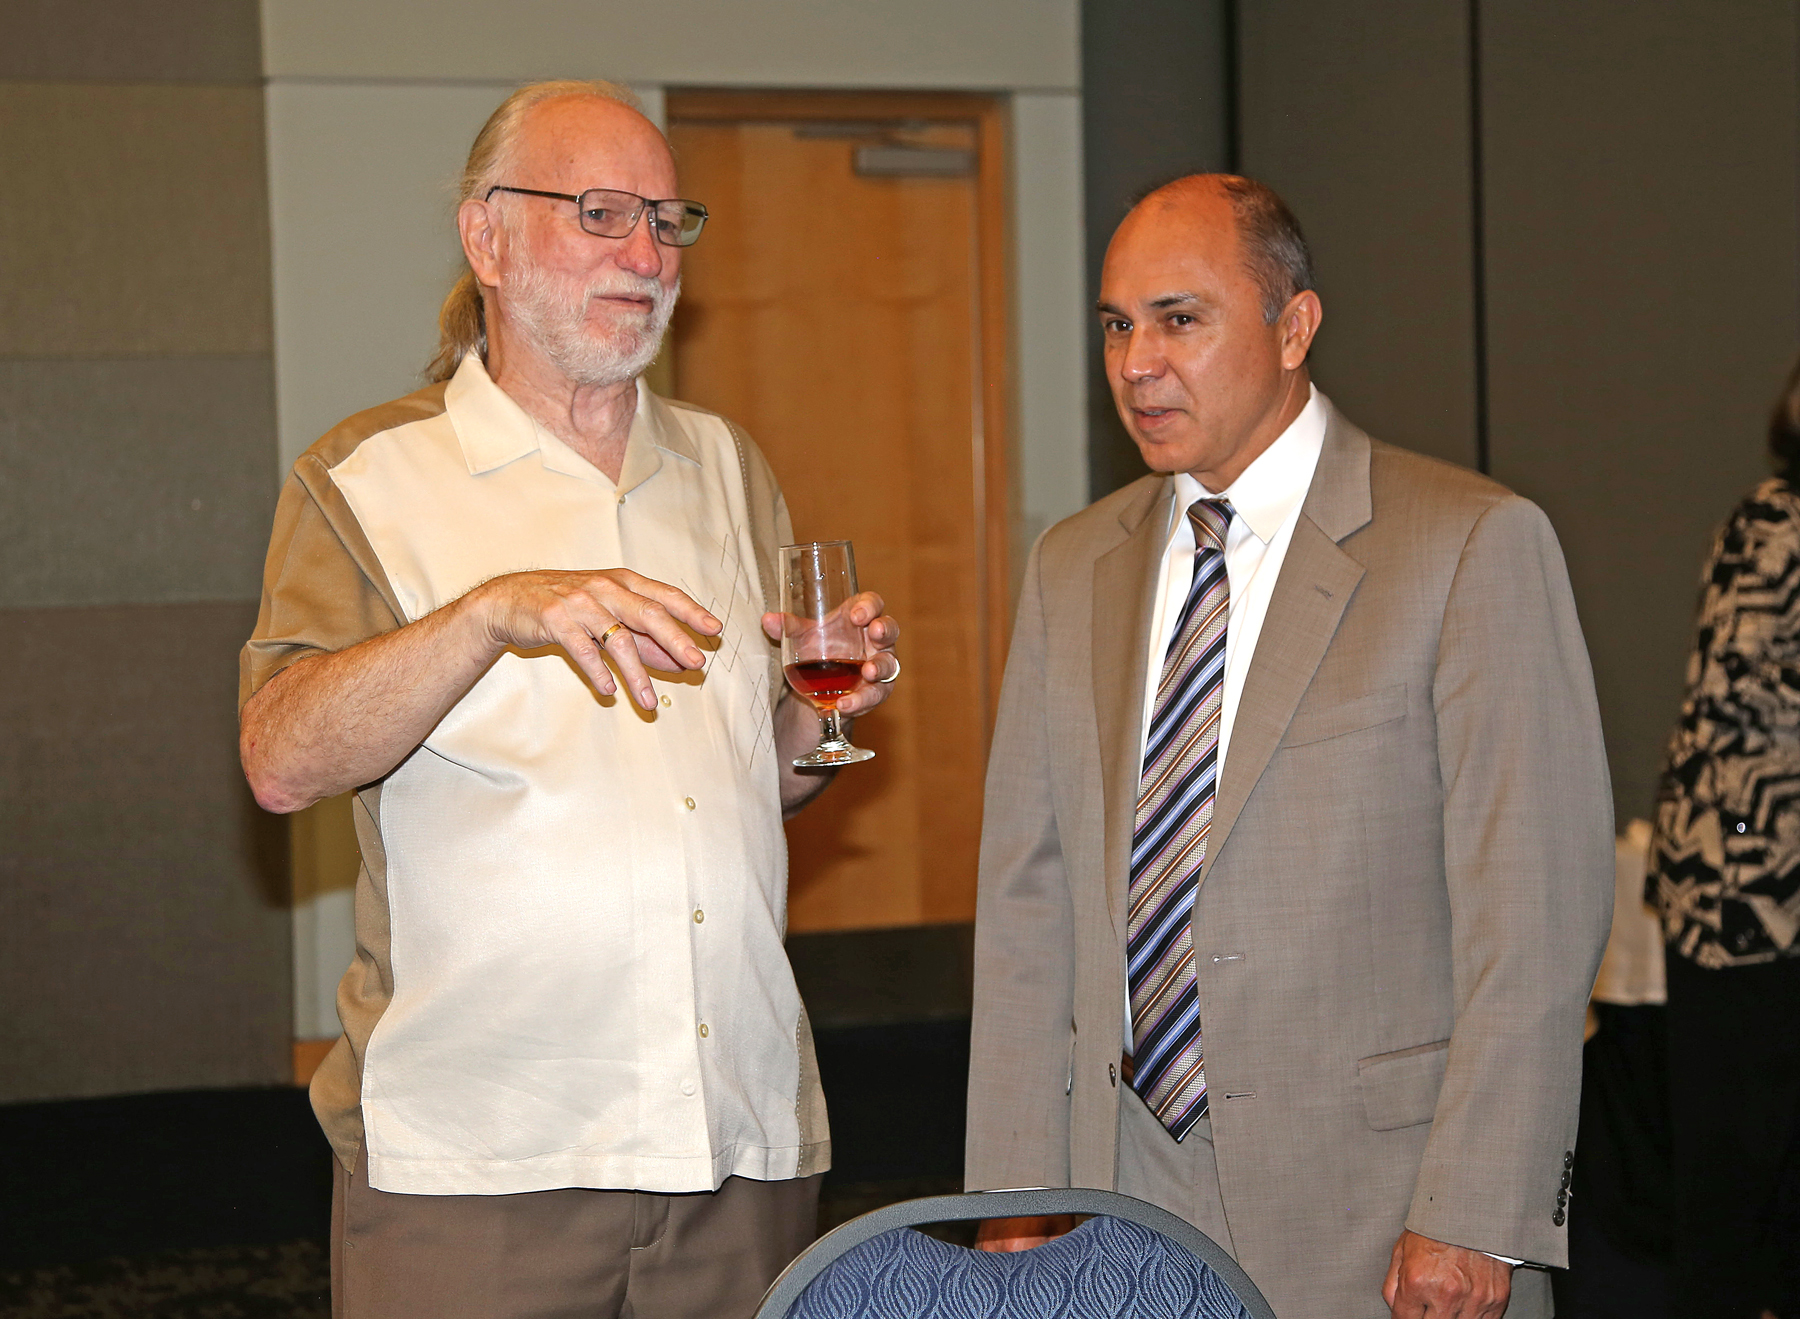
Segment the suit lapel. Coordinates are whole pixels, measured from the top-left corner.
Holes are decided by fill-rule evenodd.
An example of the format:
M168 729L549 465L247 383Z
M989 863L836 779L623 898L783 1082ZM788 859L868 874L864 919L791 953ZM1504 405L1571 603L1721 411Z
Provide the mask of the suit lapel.
M1327 429L1321 455L1272 594L1238 706L1218 792L1201 883L1223 851L1237 819L1312 680L1365 569L1336 543L1369 522L1371 514L1369 438L1328 405Z
M1126 539L1096 559L1093 571L1092 645L1094 698L1103 768L1108 908L1116 928L1122 932L1129 885L1129 857L1135 821L1148 636L1161 558L1165 545L1173 483L1167 479L1146 482L1143 493L1122 510L1119 520Z

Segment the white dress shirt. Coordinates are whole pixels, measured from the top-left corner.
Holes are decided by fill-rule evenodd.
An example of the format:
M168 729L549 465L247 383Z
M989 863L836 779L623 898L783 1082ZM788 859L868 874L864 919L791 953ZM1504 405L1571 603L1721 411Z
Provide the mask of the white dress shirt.
M1325 398L1313 387L1307 405L1282 434L1223 492L1209 492L1188 472L1174 475L1175 493L1153 610L1139 744L1140 764L1164 660L1192 582L1195 547L1194 530L1185 512L1196 499L1225 498L1234 511L1226 536L1225 555L1229 592L1226 651L1218 752L1219 782L1223 781L1235 715L1264 618L1323 445L1326 423Z

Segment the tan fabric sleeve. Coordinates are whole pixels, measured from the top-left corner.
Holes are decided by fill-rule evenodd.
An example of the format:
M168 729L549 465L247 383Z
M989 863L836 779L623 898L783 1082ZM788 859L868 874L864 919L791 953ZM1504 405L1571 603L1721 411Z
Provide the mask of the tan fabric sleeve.
M271 678L294 661L316 654L340 650L400 626L405 619L377 558L322 461L311 452L300 457L279 498L265 570L261 603L255 631L240 656L239 708Z

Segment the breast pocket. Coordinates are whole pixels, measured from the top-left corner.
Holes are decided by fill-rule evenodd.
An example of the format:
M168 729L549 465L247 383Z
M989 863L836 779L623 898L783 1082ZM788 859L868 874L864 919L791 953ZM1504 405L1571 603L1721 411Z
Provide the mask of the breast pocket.
M1323 708L1301 710L1296 714L1280 744L1284 748L1306 745L1343 736L1404 718L1407 707L1407 688L1404 683Z

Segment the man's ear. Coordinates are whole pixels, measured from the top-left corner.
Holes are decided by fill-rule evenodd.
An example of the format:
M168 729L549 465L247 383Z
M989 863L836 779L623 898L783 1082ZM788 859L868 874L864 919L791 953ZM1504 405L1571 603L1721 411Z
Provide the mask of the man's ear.
M1296 294L1283 309L1277 322L1280 333L1282 367L1287 370L1296 370L1305 362L1313 341L1322 322L1322 304L1315 292L1308 290Z
M495 207L488 202L472 199L462 203L457 212L457 226L462 247L470 268L481 285L493 288L499 284L499 248L500 244L499 217Z

